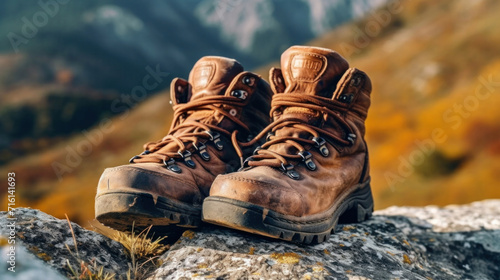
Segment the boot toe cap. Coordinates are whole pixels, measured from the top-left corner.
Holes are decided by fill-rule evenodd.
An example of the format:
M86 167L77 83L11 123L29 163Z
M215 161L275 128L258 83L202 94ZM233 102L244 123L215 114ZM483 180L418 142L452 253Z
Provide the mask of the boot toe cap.
M105 169L99 181L97 189L97 196L107 193L112 192L139 193L147 193L151 194L155 197L159 196L172 198L179 201L191 203L201 204L202 200L201 194L197 186L192 177L187 174L183 174L183 176L178 176L174 173L170 174L162 165L153 163L145 163L143 164L124 165Z
M245 172L238 172L226 175L219 175L212 185L210 192L210 196L215 196L228 198L261 206L268 209L285 215L302 216L304 213L303 197L298 192L289 186L285 182L271 176L262 176L262 170L254 170L262 168L256 168Z

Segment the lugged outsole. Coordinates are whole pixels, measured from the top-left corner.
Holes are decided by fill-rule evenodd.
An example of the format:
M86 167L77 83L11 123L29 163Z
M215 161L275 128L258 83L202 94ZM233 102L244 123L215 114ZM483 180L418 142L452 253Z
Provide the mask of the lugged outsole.
M203 206L203 221L235 229L283 240L299 243L310 244L320 243L328 240L331 234L335 232L335 228L338 223L346 223L361 222L371 217L373 210L373 199L369 182L366 182L355 187L355 191L348 194L338 203L326 211L322 213L304 217L298 217L289 215L285 215L257 205L241 201L223 197L211 196L205 199Z
M195 228L199 226L201 222L201 206L195 206L176 201L163 197L159 197L155 200L151 194L147 193L107 192L96 197L95 204L95 209L96 219L103 224L116 230L129 232L132 231L139 232L152 225L152 231L157 233L170 234L190 228Z

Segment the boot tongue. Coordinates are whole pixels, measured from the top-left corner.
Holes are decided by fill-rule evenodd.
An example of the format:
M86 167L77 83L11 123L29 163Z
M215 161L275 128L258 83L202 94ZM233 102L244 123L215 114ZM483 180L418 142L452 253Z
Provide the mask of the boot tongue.
M284 52L281 57L281 63L282 73L286 87L283 94L292 93L320 96L328 98L332 98L335 89L342 76L349 68L348 62L341 56L337 53L328 49L316 47L294 46ZM322 119L322 114L320 112L303 107L288 107L283 110L282 117L287 118L299 119L314 126L319 125ZM298 130L292 127L286 127L275 132L277 136L290 136L304 138L311 138L310 134L304 131ZM282 154L292 154L297 152L293 146L285 144L278 144L270 147L269 149Z
M341 56L337 53L331 50L317 47L293 46L284 52L281 57L281 64L282 72L286 87L284 93L295 93L307 95L313 95L331 98L342 75L348 70L349 66L348 62ZM283 115L289 115L290 117L302 119L312 124L316 122L320 116L319 112L314 111L303 107L288 107L283 111Z
M235 60L230 58L215 56L205 56L196 62L189 75L188 81L191 86L190 87L188 97L188 103L203 97L211 96L224 95L226 90L236 76L244 70L241 64ZM222 119L212 110L194 110L188 113L186 120L197 121L201 123L217 125ZM182 133L184 131L179 129L178 133Z
M213 56L207 56L200 59L194 66L189 75L189 82L192 86L191 93L191 100L195 100L205 96L218 95L224 95L225 91L235 76L242 72L244 70L241 64L235 60L223 57Z
M293 46L283 53L281 57L281 65L286 86L285 93L300 93L310 95L316 95L331 98L338 82L344 73L349 67L348 62L341 56L337 53L331 50L317 47Z
M205 56L196 62L191 71L188 80L191 87L188 96L188 103L206 96L223 95L235 77L244 70L240 63L233 59L216 56ZM190 112L187 117L187 120L196 121L201 123L217 125L220 121L215 114L213 110L196 110ZM164 151L171 151L176 152L179 148L176 142L170 142L161 149ZM177 130L173 135L180 135L192 128L187 127L182 129Z

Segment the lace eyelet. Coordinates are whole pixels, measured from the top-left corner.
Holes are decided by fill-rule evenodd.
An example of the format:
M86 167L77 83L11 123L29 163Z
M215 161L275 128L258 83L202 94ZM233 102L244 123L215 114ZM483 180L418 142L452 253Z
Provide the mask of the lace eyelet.
M248 93L246 91L242 90L234 90L230 93L232 94L230 95L238 98L244 100L248 97Z
M350 145L354 145L355 141L357 137L356 134L351 134L353 133L349 134L348 135L347 140L352 144Z
M343 103L350 104L353 100L354 98L354 94L352 93L348 93L350 94L341 94L338 99L339 101Z
M247 158L246 158L243 163L241 167L237 170L240 171L241 171L245 168L248 167L248 162L252 161L254 159L251 156Z
M238 112L237 111L236 109L232 108L231 110L230 108L229 114L232 116L236 116Z
M268 132L266 136L266 142L271 140L269 139L273 136L274 136L276 135L272 132Z
M206 145L202 144L204 143L199 143L198 145L194 144L193 145L195 149L199 152L200 156L203 160L208 161L210 160L210 156L208 152L206 150Z
M189 167L191 168L195 168L196 165L194 161L192 160L191 155L192 155L191 152L187 151L188 150L182 151L179 150L178 153L183 159L185 164Z
M284 163L281 163L281 167L282 171L286 173L287 176L294 180L296 180L300 179L300 177L299 173L294 170L294 166L292 164L284 165Z
M327 147L326 146L326 142L323 138L319 137L315 137L311 139L315 142L315 147L319 149L320 153L325 157L329 156L330 153Z
M312 171L316 170L317 166L316 165L312 160L312 155L310 152L306 151L302 151L298 153L302 158L304 163L308 169Z
M255 78L254 77L246 76L242 79L243 84L244 84L250 87L254 86L255 82Z
M220 139L220 134L216 132L215 133L211 131L203 131L206 133L210 136L210 140L213 141L213 142L218 150L223 150L224 147L221 140Z
M351 82L351 85L356 87L360 85L361 81L361 77L360 76L356 76L352 78L350 84Z
M181 173L182 171L180 167L176 164L174 159L172 158L168 160L169 161L163 160L164 165L171 171L177 173Z
M129 163L134 163L134 160L140 158L140 156L136 155L132 157L129 161Z

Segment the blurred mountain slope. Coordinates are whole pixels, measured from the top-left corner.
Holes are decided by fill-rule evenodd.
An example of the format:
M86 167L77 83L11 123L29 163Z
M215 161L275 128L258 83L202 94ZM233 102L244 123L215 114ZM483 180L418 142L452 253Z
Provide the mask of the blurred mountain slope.
M196 0L170 1L153 0L146 3L128 0L70 1L64 5L52 0L39 1L5 1L0 4L0 53L9 54L14 52L28 55L27 60L37 59L43 61L42 65L30 64L30 68L45 67L46 76L50 76L56 67L73 70L74 84L87 86L97 89L127 90L137 84L142 76L137 73L147 65L161 64L164 70L175 76L186 76L190 68L199 57L206 55L223 55L236 58L250 68L269 62L289 45L304 42L322 34L333 27L358 17L380 4L386 0L369 1L365 0L351 1L345 0L295 1L273 0L228 1ZM50 77L31 76L26 76L3 81L3 86L16 84L16 79L35 81L42 83L50 82Z
M250 69L275 59L288 45L307 41L340 24L362 15L385 0L370 1L326 0L317 1L251 0L245 1L213 0L198 0L169 1L153 0L145 2L127 0L79 1L30 0L26 1L1 1L0 7L0 132L0 166L13 159L62 142L69 136L94 125L101 119L122 112L112 108L113 100L127 98L137 92L136 87L142 85L149 68L169 75L146 92L146 96L138 102L168 87L170 80L176 76L186 77L193 64L203 55L220 55L237 58L246 67Z
M463 203L489 197L500 197L499 179L500 167L500 110L500 53L497 47L500 41L496 11L500 9L500 3L491 0L475 1L441 1L437 3L426 0L401 2L400 13L389 13L390 8L385 8L352 25L346 25L312 42L312 44L336 49L343 55L351 59L351 65L367 72L373 83L372 104L367 123L367 140L370 148L372 184L379 207L394 205L413 205ZM375 26L374 22L381 27L379 32L366 31ZM388 15L390 19L385 23L380 17Z
M61 217L66 213L81 224L87 226L86 221L93 219L93 213L95 190L96 184L104 168L128 163L130 157L141 152L143 144L150 141L161 139L168 131L171 119L172 111L167 93L163 92L151 98L135 108L111 119L107 117L92 129L83 131L63 143L15 160L6 165L0 167L0 172L16 172L17 183L16 194L16 207L25 206L42 209ZM5 188L1 193L7 193Z
M367 140L370 148L372 185L378 210L390 205L416 205L462 203L500 196L498 181L500 170L500 128L498 123L500 98L500 60L497 12L500 3L492 0L474 1L443 1L436 3L429 0L401 1L396 14L386 7L358 21L344 25L309 43L334 49L349 59L351 65L368 73L373 83L372 104L367 123ZM160 93L132 110L112 119L113 130L104 134L102 141L92 147L92 151L58 180L52 165L55 161L69 166L73 159L69 156L88 137L83 134L75 135L69 142L29 156L19 158L0 168L0 172L16 171L19 177L18 204L40 208L47 213L60 217L65 213L84 226L93 216L93 199L98 178L105 167L125 164L130 157L140 152L145 142L161 138L167 131L171 114L167 93ZM266 78L270 66L278 66L278 61L256 70ZM366 33L366 26L380 26L377 32ZM103 129L97 126L87 133L93 135ZM382 21L379 16L390 14L390 20Z

